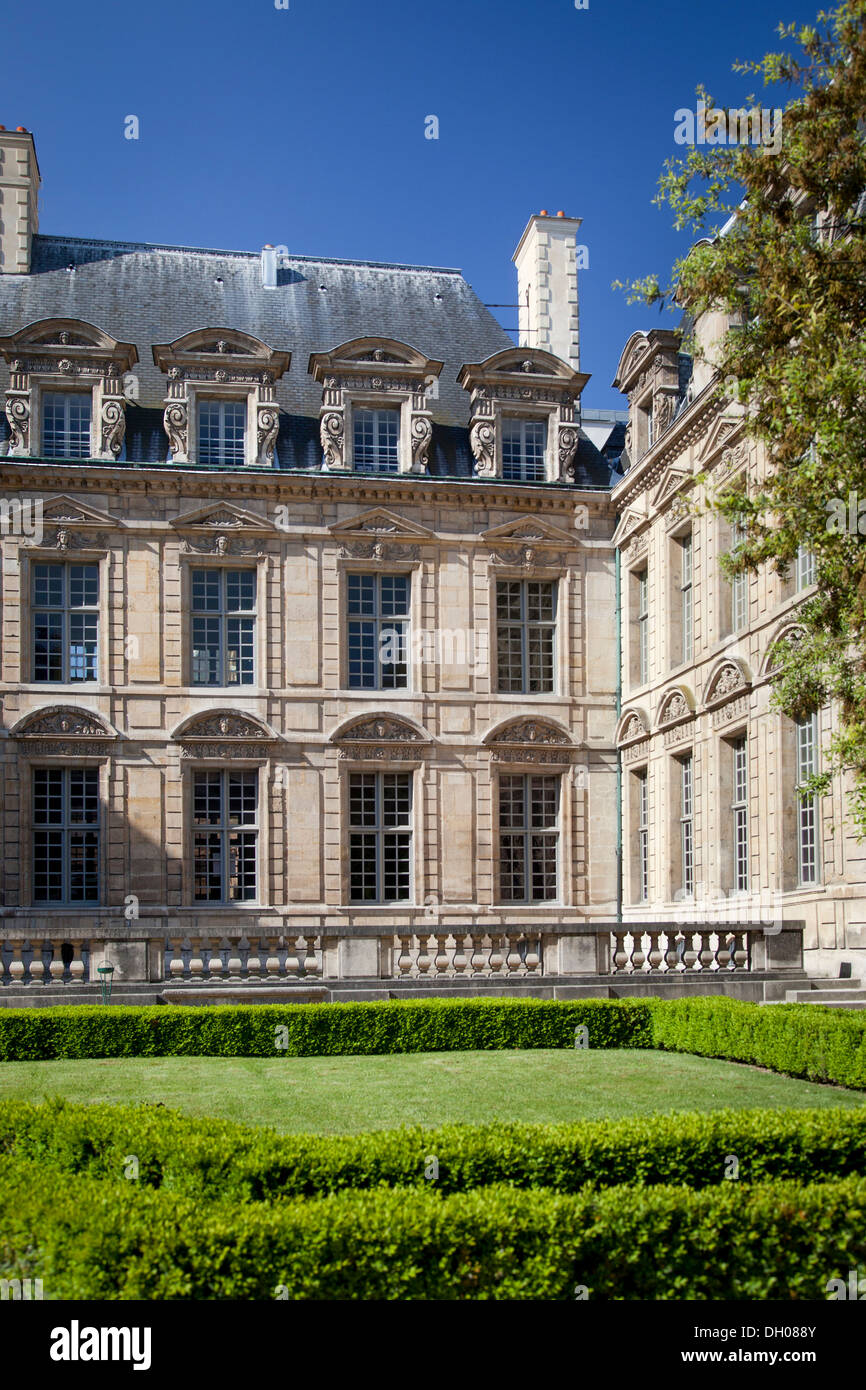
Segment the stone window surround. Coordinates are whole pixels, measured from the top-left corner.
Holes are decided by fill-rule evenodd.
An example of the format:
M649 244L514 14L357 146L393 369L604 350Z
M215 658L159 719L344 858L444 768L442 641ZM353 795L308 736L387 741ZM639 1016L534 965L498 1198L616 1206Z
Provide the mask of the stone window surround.
M277 558L266 554L260 554L247 557L240 555L219 556L181 551L177 558L180 573L181 595L181 672L183 684L179 692L194 697L207 697L221 693L227 696L237 695L249 700L267 694L270 686L267 676L268 593L269 561ZM231 570L246 569L256 571L256 586L254 683L250 685L204 685L192 683L192 590L191 569L210 568Z
M88 697L101 693L110 693L112 689L110 666L110 620L109 583L111 552L102 545L69 551L28 545L18 547L21 603L18 683L26 690L37 692L65 692L71 696L85 691ZM33 565L38 563L51 564L97 564L99 569L99 589L97 667L98 676L95 682L35 682L33 667Z
M733 765L734 745L741 740L746 739L747 779L747 838L749 861L754 843L754 821L760 824L760 809L754 796L750 771L749 722L747 716L731 723L731 727L719 732L715 742L716 765L714 786L717 793L721 825L728 828L717 836L717 881L726 897L747 898L752 891L750 871L750 888L739 890L734 885L736 860L732 819L733 797Z
M572 625L570 609L571 587L568 581L569 571L560 565L520 567L516 564L490 566L488 572L488 650L490 697L503 702L510 701L520 704L542 703L553 698L567 698L570 687L570 669L568 657L572 638ZM498 624L496 587L499 580L552 582L555 587L554 658L554 682L552 691L522 693L498 691Z
M283 814L278 800L271 796L272 787L278 791L270 749L255 757L245 756L219 757L193 751L192 756L183 759L180 768L184 852L182 860L181 901L187 909L203 913L259 912L271 907L272 875L270 871L270 830L272 814ZM256 899L236 902L197 901L194 896L194 773L215 770L258 771L257 810Z
M490 794L492 841L492 905L507 912L543 913L551 908L573 906L573 884L571 847L573 819L572 778L567 775L569 768L562 765L540 765L526 761L519 760L497 765L490 779ZM501 896L500 815L500 776L554 776L558 782L556 876L558 881L556 898L521 902L503 900Z
M350 555L339 555L337 559L339 630L339 687L334 698L383 698L400 700L421 698L423 694L423 654L417 638L413 644L413 635L422 631L424 585L417 580L423 573L421 558L406 560L391 560L386 558L354 558ZM408 684L405 688L350 687L348 683L349 662L348 641L348 588L347 575L351 573L360 573L406 575L410 576Z
M386 751L383 759L349 756L338 763L340 835L340 902L337 906L338 910L350 913L353 919L365 914L398 913L415 909L427 901L430 892L424 859L426 834L425 797L426 764L421 752L421 744L418 759L389 759ZM349 840L352 830L350 819L350 775L358 773L408 774L411 779L411 809L410 828L411 840L409 897L393 902L360 902L351 899Z
M41 458L42 445L42 396L47 392L90 394L91 398L91 459L112 463L119 457L124 442L126 401L123 379L139 359L134 345L117 341L84 320L57 319L38 320L6 338L0 338L0 352L10 365L10 377L6 392L6 412L12 432L8 458ZM67 342L71 336L85 341Z
M88 754L41 753L28 749L26 739L18 743L17 762L20 769L21 787L19 845L19 906L37 911L40 915L69 917L70 913L86 914L106 907L109 864L109 787L113 749L99 748ZM33 770L42 767L80 768L99 768L100 819L99 824L99 897L96 903L34 903L32 879L33 863Z

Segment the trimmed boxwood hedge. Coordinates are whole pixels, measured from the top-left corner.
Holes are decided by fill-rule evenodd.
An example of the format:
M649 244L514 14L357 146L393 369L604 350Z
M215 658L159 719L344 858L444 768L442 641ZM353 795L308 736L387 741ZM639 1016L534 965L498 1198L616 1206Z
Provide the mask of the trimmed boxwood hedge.
M866 1090L866 1014L809 1005L757 1005L719 996L675 1000L645 999L554 1001L518 999L449 1000L439 999L313 1005L182 1007L77 1006L46 1009L0 1009L0 1061L179 1055L265 1057L574 1047L576 1029L585 1025L592 1048L657 1048L746 1062L798 1077Z
M6 1277L42 1277L45 1298L79 1300L370 1299L545 1299L736 1300L827 1299L827 1281L866 1263L866 1180L854 1178L814 1185L775 1182L751 1186L731 1182L696 1192L688 1187L621 1188L566 1194L492 1186L450 1196L404 1188L345 1193L276 1205L209 1201L73 1175L57 1185L39 1163L0 1159L0 1269Z
M718 996L654 1002L652 1009L652 1043L654 1047L755 1064L788 1075L860 1089L866 1088L866 1012L842 1010L809 1004L784 1004L761 1006Z
M866 1110L727 1111L557 1125L505 1124L406 1128L347 1136L277 1135L273 1131L214 1119L195 1119L164 1108L8 1101L0 1104L0 1155L25 1161L37 1159L58 1174L74 1174L123 1183L130 1155L138 1160L138 1187L162 1188L204 1200L218 1197L238 1202L283 1200L380 1186L415 1186L449 1194L500 1183L574 1193L588 1186L687 1184L695 1190L725 1180L728 1155L737 1157L739 1181L756 1182L770 1178L815 1181L862 1173L866 1164ZM435 1182L424 1175L432 1155L439 1165Z
M555 1048L574 1047L576 1027L586 1026L591 1048L651 1047L651 1005L641 1001L592 1000L571 1002L506 999L462 1000L432 999L334 1004L189 1007L80 1006L17 1010L0 1008L0 1059L13 1061L70 1058L201 1055L243 1057L373 1054L438 1051ZM285 1028L284 1047L277 1048L277 1028Z

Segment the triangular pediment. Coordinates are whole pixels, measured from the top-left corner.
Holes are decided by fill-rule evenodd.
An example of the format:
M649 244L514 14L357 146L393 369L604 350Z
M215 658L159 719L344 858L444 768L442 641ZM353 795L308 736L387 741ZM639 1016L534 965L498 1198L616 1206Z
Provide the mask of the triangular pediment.
M236 506L227 502L211 504L182 514L174 519L171 524L176 529L182 530L229 531L233 533L253 532L258 533L275 533L278 528L267 518L259 514Z
M331 535L387 535L395 538L404 537L431 538L434 533L425 527L385 508L373 508L345 520L336 523L329 528Z
M701 449L700 458L701 465L705 466L713 460L742 433L743 423L742 419L722 416L714 421L705 440Z
M691 474L685 469L670 468L666 470L651 500L653 508L659 509L691 479Z
M578 532L569 532L544 519L529 515L525 515L480 533L484 541L495 541L512 540L516 542L540 544L547 542L561 546L562 544L575 545L579 539Z
M61 494L46 500L43 505L42 516L43 522L60 525L93 525L101 527L122 527L126 524L121 520L100 509L95 508L74 498Z
M634 507L629 507L623 514L617 526L612 539L612 545L616 548L622 548L640 529L646 525L648 518L643 512Z

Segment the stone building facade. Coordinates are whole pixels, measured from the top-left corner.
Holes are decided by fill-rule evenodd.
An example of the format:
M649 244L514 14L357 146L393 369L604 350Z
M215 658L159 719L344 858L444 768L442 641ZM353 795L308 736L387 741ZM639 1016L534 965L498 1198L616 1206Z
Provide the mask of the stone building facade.
M863 858L841 830L841 789L813 812L814 876L803 882L794 766L809 750L768 707L767 672L773 640L795 620L798 594L762 577L732 599L716 562L731 538L679 511L683 481L699 467L757 467L736 419L712 403L710 382L690 381L674 334L634 335L616 377L629 402L628 424L585 412L577 324L577 218L531 217L515 254L524 345L517 348L456 270L312 259L267 246L260 255L43 236L36 223L39 172L31 134L0 130L0 451L2 555L0 959L8 979L78 979L109 957L122 979L317 976L360 979L559 976L682 970L697 959L681 928L640 947L643 923L717 921L720 889L729 922L803 921L812 968L835 974L842 954L866 949ZM707 969L743 963L746 940L722 935L705 945ZM799 952L799 930L753 959L767 968Z
M824 709L797 723L772 706L770 681L775 644L797 631L797 607L814 590L814 564L805 545L787 577L768 570L727 580L719 559L737 546L730 526L706 505L711 492L742 474L759 481L767 466L762 448L744 434L742 408L719 401L711 366L682 358L675 332L634 333L620 359L615 382L629 399L629 417L624 474L611 493L618 520L614 540L621 558L621 710L617 739L622 769L623 913L633 923L684 912L719 922L735 917L803 921L804 962L812 975L837 975L844 960L858 976L866 947L866 851L846 826L844 784L836 778L829 796L801 798L797 788L820 767L821 749L833 731L833 709ZM698 336L709 350L727 325L717 315L697 324ZM692 479L700 472L708 480L693 488Z

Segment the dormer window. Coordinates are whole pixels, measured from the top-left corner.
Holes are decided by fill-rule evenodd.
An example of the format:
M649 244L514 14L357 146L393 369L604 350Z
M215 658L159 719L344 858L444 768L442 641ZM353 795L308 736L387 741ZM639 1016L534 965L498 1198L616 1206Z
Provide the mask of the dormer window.
M89 458L93 456L91 441L92 393L65 393L45 392L42 397L42 455L47 458L72 459Z
M202 464L221 465L244 465L246 461L246 431L247 413L245 401L212 400L200 400L198 407L198 444L197 461Z
M168 391L165 402L164 426L168 436L171 462L215 467L274 466L279 417L274 384L289 367L291 354L274 350L260 340L234 329L198 329L169 344L152 346L155 364L168 377Z
M547 424L545 420L504 417L502 423L502 478L524 481L546 481Z
M399 467L400 410L392 408L376 409L357 408L353 413L353 460L356 471L379 473L398 473Z
M323 387L320 427L323 470L389 474L426 473L433 430L428 391L437 380L444 363L431 360L407 344L384 338L363 338L348 342L329 352L311 354L308 370Z
M10 365L9 382L6 392L6 413L11 429L9 457L65 459L92 459L112 462L123 454L127 398L124 393L124 378L139 360L133 344L119 342L92 324L77 320L45 319L25 327L10 337L0 339L0 351Z
M522 347L503 350L480 363L464 365L459 375L459 384L471 394L470 444L475 458L475 473L479 476L521 482L573 482L579 441L579 397L589 377L573 370L567 363L546 351Z

